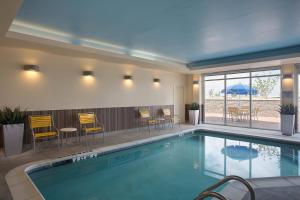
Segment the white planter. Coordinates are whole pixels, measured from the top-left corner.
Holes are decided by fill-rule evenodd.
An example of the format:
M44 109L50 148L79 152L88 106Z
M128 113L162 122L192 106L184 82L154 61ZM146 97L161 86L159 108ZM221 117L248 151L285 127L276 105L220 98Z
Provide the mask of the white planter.
M24 128L24 124L10 124L8 125L3 125L4 146L4 151L6 156L14 155L17 154L22 153L23 141Z
M199 121L199 110L189 110L189 120L190 124L197 125Z
M294 133L295 117L295 115L281 115L281 131L283 135L292 136Z

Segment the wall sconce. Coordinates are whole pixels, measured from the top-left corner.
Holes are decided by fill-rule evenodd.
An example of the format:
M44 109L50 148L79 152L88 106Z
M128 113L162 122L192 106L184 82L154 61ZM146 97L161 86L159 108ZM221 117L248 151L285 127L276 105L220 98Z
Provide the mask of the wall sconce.
M132 76L130 75L124 75L123 79L124 77L124 83L125 87L129 89L130 88L133 86Z
M293 74L283 74L282 78L285 79L292 79L293 78Z
M39 72L39 66L37 65L24 65L23 68L25 71L30 71Z
M156 78L154 78L153 81L155 83L160 83L160 79Z
M193 83L193 85L198 85L199 83L199 81L198 80L194 80Z
M132 76L130 75L124 75L124 80L132 80Z
M92 71L83 71L82 74L84 76L94 76L94 72Z

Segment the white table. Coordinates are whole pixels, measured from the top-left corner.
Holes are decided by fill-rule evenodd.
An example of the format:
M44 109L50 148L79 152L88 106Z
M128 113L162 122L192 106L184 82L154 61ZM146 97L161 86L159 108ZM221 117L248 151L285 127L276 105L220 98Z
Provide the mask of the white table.
M156 119L158 122L158 126L161 126L162 129L166 128L165 127L165 118L156 118Z
M77 134L77 137L79 137L78 133L77 128L69 127L68 128L64 128L60 129L60 133L62 133L61 137L60 135L61 139L61 145L62 143L63 136L66 136L66 141L68 140L68 136L69 136L75 133Z

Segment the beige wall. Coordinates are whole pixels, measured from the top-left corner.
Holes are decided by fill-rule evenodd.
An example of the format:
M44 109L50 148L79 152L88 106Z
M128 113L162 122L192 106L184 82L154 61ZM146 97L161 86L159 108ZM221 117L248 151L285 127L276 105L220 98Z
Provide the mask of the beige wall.
M282 103L285 104L291 104L289 103L296 105L297 98L296 85L295 86L296 82L295 79L297 75L296 71L296 67L295 64L286 64L281 66L283 76L288 75L292 75L292 77L288 78L282 78Z
M201 103L201 75L197 74L189 74L191 75L186 75L186 89L187 87L186 96L186 103L188 103L189 104L194 102ZM200 83L198 84L193 84L193 81L197 81Z
M76 108L122 107L131 106L161 105L174 104L174 87L180 86L185 87L185 75L170 72L144 68L132 65L109 63L94 59L67 57L35 50L3 47L0 47L0 106L20 106L29 110L71 109ZM41 67L39 73L26 72L21 69L23 64L37 64ZM85 79L81 74L83 70L93 70L95 74L95 79ZM128 83L122 79L124 74L129 74L133 76L133 81ZM153 78L160 78L161 82L158 86L153 83Z

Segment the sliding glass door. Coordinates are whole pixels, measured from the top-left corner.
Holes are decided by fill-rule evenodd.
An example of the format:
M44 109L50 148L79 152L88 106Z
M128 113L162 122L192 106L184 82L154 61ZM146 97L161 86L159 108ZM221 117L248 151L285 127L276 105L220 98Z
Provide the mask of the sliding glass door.
M204 96L205 100L204 111L204 122L212 124L223 124L232 126L249 127L268 129L280 129L280 116L278 112L280 104L281 85L280 84L280 69L275 69L277 70L253 71L238 73L227 73L215 75L206 75L204 79Z
M298 92L297 97L297 120L296 124L297 122L297 133L300 133L300 67L298 67L298 72L297 83L297 87L298 91L296 92ZM300 158L299 161L300 163Z
M227 125L240 126L245 127L249 127L250 125L250 77L250 73L238 73L236 74L230 74L226 75L226 97Z
M222 93L224 90L224 75L220 75L222 76L214 76L206 77L205 80L206 83L205 88L205 121L208 123L220 124L224 124L225 114L224 105L225 107L224 94Z
M252 127L257 128L269 129L273 129L280 130L280 115L278 111L281 103L280 97L281 93L281 89L280 70L273 70L271 71L252 72L252 86L258 90L258 94L252 97Z

